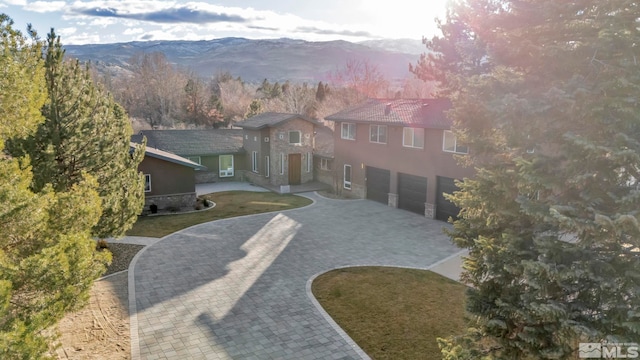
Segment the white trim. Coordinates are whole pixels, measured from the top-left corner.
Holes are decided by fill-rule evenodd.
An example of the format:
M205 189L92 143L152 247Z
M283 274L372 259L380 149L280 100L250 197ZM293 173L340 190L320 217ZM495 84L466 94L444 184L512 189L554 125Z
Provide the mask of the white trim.
M424 129L420 128L403 127L403 147L421 149L425 148L424 147L425 137L425 133ZM418 130L422 131L422 139L423 143L422 146L416 146L416 130ZM411 130L411 140L410 144L407 144L406 140L407 131L405 130Z
M151 182L151 174L144 174L145 180L144 191L145 193L150 192L152 191Z
M352 188L352 169L351 165L347 164L344 164L343 171L343 188L349 190L353 189ZM347 172L347 168L349 168L349 179L348 181L346 180L347 176L346 177Z
M224 155L219 155L219 177L223 178L224 177L230 177L234 176L234 156L230 154L222 154ZM229 167L225 169L222 168L222 157L227 157L230 156L231 158L231 165L230 169Z
M265 177L269 177L270 175L270 158L269 156L265 156Z
M252 154L252 172L257 173L258 173L258 155L257 151L253 151Z
M341 138L347 140L355 140L356 138L356 124L354 123L342 122L341 125ZM353 132L352 132L348 129L353 128ZM345 134L345 124L346 126L346 137Z
M383 144L387 144L388 129L386 125L370 124L369 135L369 142L372 143ZM384 129L384 141L380 141L381 129ZM377 130L375 134L375 139L377 140L373 140L373 130L375 126Z
M444 152L460 154L467 154L469 149L465 146L459 146L462 148L466 148L466 151L459 151L457 142L457 138L453 132L449 130L444 130L443 133L443 142L442 149ZM447 138L449 138L449 142L451 142L451 138L453 141L453 150L448 149L447 144Z
M312 171L313 163L313 157L311 152L308 152L306 156L307 156L307 171L308 173Z

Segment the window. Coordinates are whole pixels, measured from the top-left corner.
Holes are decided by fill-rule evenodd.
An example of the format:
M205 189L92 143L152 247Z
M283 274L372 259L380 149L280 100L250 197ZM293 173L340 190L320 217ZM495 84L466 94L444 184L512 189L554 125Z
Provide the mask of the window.
M424 146L424 129L416 128L406 128L406 126L403 130L403 146L408 147L418 148L422 149Z
M144 174L145 180L144 192L151 192L151 175L149 174Z
M306 156L307 156L307 172L311 172L312 171L313 163L313 157L311 152L308 152Z
M467 146L464 146L457 143L457 139L453 132L445 129L443 137L443 151L447 152L451 152L461 154L467 154L468 150Z
M256 173L258 172L258 153L255 151L253 151L252 154L252 171Z
M377 143L386 144L387 142L387 126L385 125L370 125L370 142Z
M301 144L301 132L299 131L289 131L289 144Z
M190 156L192 157L187 157L187 159L191 161L201 165L201 157L199 156Z
M342 123L341 126L341 137L342 139L355 140L356 132L356 125L352 123Z
M234 160L233 155L220 155L219 158L219 177L230 177L234 176Z
M320 161L320 168L323 170L330 170L330 166L329 159L323 158L321 158Z
M270 175L270 160L269 156L266 156L265 159L265 177L269 177Z
M351 165L344 164L344 176L343 187L346 189L351 190Z
M283 153L281 153L280 160L280 173L282 176L285 172L285 154Z

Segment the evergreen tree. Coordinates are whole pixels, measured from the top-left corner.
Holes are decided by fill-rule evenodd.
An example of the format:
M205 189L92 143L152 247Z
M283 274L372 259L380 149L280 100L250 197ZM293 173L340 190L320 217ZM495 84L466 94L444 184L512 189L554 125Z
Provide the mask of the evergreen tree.
M413 70L425 80L437 79L455 104L449 115L454 120L457 139L471 147L463 162L478 169L476 177L461 184L462 190L451 198L463 209L450 234L455 243L470 250L462 280L472 286L468 294L469 330L465 336L441 341L444 359L575 359L579 342L632 342L640 339L640 183L640 104L636 96L640 89L640 32L636 23L640 16L640 4L621 0L568 2L550 1L469 0L452 2L445 22L439 23L443 35L426 42L433 55L424 56Z
M254 99L249 106L245 115L245 119L247 119L264 112L263 108L262 103L259 99Z
M24 140L11 143L10 149L13 156L30 155L34 174L33 189L38 193L50 183L55 191L67 191L80 182L85 174L89 174L98 180L98 192L102 201L102 214L98 223L93 227L93 235L99 237L120 236L133 225L144 204L144 181L137 168L145 153L141 146L132 153L130 149L131 126L123 108L115 102L111 96L93 82L88 67L80 64L78 60L64 60L64 52L60 40L53 31L48 35L44 66L48 100L42 110L45 120L34 134Z
M33 180L28 158L7 155L4 146L7 141L28 137L43 120L40 110L46 100L46 90L40 42L33 37L30 41L12 28L13 22L5 14L0 14L0 68L4 74L0 78L0 205L0 359L38 359L45 356L52 338L46 330L59 321L66 312L76 309L86 302L91 284L104 270L104 265L109 259L108 253L96 253L95 243L90 237L90 230L98 221L100 214L100 198L95 190L97 183L90 175L82 175L77 183L64 192L54 192L51 186L46 186L36 193L32 189Z

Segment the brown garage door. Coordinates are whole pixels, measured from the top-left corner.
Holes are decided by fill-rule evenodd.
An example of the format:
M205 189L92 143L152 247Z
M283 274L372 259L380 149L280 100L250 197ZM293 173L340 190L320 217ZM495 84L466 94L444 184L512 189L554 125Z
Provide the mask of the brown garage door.
M409 211L423 215L425 214L425 205L427 194L427 178L403 173L398 173L398 207Z
M373 200L384 204L388 204L388 196L390 185L390 171L388 170L367 166L366 169L366 189L367 199Z
M444 221L448 221L449 217L456 219L460 210L457 206L445 198L444 194L451 194L459 189L455 184L455 179L446 177L437 177L437 187L436 210L436 219Z

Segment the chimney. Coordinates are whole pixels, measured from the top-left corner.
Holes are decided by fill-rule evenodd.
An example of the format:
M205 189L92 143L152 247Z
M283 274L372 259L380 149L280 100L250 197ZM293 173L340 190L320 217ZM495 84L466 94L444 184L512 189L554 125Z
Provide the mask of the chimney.
M385 115L389 115L391 111L391 103L387 103L385 107Z

